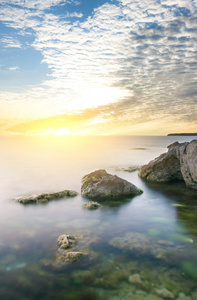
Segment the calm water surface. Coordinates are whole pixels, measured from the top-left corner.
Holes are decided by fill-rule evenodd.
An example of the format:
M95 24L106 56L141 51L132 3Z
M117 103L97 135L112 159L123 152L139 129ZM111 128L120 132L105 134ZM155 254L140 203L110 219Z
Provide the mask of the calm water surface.
M183 183L165 184L147 184L138 177L137 171L132 173L126 172L120 169L135 165L144 165L162 153L167 151L166 146L176 141L182 142L191 141L194 137L83 137L79 138L69 137L44 138L26 137L0 137L0 181L1 185L0 194L0 300L55 299L77 299L152 300L166 299L163 294L158 296L159 291L166 287L174 296L175 300L188 295L187 300L197 300L197 192L188 190ZM85 174L101 168L132 182L145 192L141 195L123 202L105 203L97 210L92 211L84 209L80 206L88 200L79 195L74 198L68 198L52 201L46 204L24 205L12 201L13 197L44 192L50 192L71 189L80 193L81 179ZM88 255L82 258L77 262L67 264L64 268L56 269L49 263L54 261L57 250L57 237L62 234L72 234L82 237L86 242ZM134 282L135 274L139 274L140 282Z

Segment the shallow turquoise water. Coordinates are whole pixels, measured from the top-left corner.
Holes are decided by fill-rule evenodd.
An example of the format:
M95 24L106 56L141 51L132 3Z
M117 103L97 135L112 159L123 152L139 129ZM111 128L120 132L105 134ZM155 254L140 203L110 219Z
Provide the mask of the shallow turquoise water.
M59 137L51 139L42 138L12 138L2 137L0 141L1 184L0 199L0 299L108 299L158 299L158 292L164 288L173 293L175 299L185 295L195 300L197 293L197 192L186 189L183 183L175 183L166 185L145 183L138 177L137 172L130 173L117 169L135 165L143 165L160 154L166 151L166 146L175 141L191 141L193 137L111 137L71 138ZM72 189L80 192L81 180L83 175L100 168L106 169L109 173L117 175L132 182L144 191L142 195L116 203L103 203L102 207L97 210L91 211L80 207L87 200L79 195L76 197L52 201L46 204L40 204L24 206L11 200L15 196L67 189ZM88 255L81 258L78 262L70 263L59 269L54 268L49 262L53 262L57 252L57 237L62 234L72 234L82 237L86 242ZM141 283L133 282L132 276L136 274L140 275ZM160 295L159 299L166 299Z

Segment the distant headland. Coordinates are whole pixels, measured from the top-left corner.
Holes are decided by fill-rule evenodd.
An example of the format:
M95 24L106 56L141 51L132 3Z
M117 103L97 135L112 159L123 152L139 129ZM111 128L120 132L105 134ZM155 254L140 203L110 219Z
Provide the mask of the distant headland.
M197 136L197 133L170 133L172 134L168 134L167 136Z

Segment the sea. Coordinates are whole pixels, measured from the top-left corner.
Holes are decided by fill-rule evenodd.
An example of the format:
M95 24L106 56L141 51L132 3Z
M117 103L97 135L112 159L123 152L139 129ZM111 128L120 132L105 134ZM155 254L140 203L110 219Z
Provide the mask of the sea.
M138 171L128 172L129 167L142 166L167 151L167 146L175 142L188 142L196 138L189 136L101 136L83 137L61 136L52 137L2 136L0 142L0 300L7 300L129 300L159 300L164 299L197 300L197 191L188 189L183 182L161 183L144 182L138 175ZM99 169L104 169L109 173L127 180L143 190L142 194L128 199L111 202L104 201L98 209L92 210L86 209L81 205L90 200L80 195L82 176ZM79 242L76 250L85 252L78 261L58 263L59 252L57 241L58 237L63 234L76 236ZM13 200L16 197L37 194L45 192L54 192L68 190L78 191L78 196L51 200L50 202L24 205Z

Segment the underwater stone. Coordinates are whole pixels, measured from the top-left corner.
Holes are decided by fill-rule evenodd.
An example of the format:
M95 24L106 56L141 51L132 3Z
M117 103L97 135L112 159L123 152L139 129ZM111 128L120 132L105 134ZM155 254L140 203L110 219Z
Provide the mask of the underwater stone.
M82 205L83 208L92 209L96 209L100 207L101 205L99 203L92 201L88 202L87 202L83 204Z
M130 197L141 194L143 191L137 188L136 186L129 182L115 175L108 174L105 170L100 169L89 174L84 176L82 179L82 185L81 190L82 196L83 196L94 199L101 200L117 200Z
M87 230L78 230L76 235L67 234L63 234L58 237L57 242L59 248L57 249L53 259L48 259L50 260L44 259L42 262L43 267L52 268L52 269L60 271L65 269L69 263L79 260L82 256L86 256L87 259L92 259L92 257L98 257L97 253L91 250L90 247L92 244L98 241L98 237L92 236L92 232Z
M153 237L148 236L142 233L129 232L122 236L112 238L109 242L110 245L119 249L124 249L124 251L128 251L133 253L137 253L139 255L149 255L157 259L165 261L169 263L182 262L187 256L187 251L186 247L182 241L177 241L176 243L166 240L158 240ZM188 266L184 266L184 267L188 269Z
M65 261L76 261L83 255L85 254L81 252L68 252L64 255Z
M158 296L160 296L164 298L174 299L175 297L172 292L171 292L168 290L164 288L160 289L156 289L155 292Z
M64 190L64 191L49 193L44 193L35 195L31 195L22 197L15 197L13 200L17 202L25 204L36 203L45 203L49 201L50 200L54 199L58 199L66 197L74 197L78 195L78 193L74 191L70 190Z
M128 279L128 280L130 283L134 283L137 284L142 285L143 283L141 279L139 274L133 274L135 275L130 275Z

